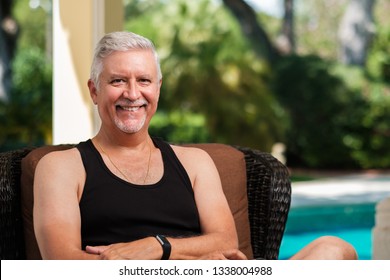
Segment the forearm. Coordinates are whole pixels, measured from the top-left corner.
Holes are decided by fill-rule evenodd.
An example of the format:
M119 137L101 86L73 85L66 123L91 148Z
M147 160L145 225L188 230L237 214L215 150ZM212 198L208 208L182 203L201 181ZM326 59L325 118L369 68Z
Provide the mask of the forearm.
M236 238L234 234L211 233L205 235L182 238L166 237L171 244L171 250L170 259L199 259L208 258L209 255L216 252L222 252L236 250L238 246ZM114 244L107 246L99 246L93 247L87 246L86 251L91 254L99 256L99 259L109 259L150 260L157 260L161 259L163 252L162 246L155 237L149 237L131 242Z
M67 248L63 246L62 248L47 248L50 246L41 246L41 249L40 249L42 257L45 260L95 260L99 259L99 255L89 253L80 249L73 249Z
M211 253L216 252L220 252L224 251L238 248L238 242L236 236L231 234L215 233L208 234L197 236L185 238L173 238L169 237L167 238L171 245L171 252L170 259L182 260L187 259L199 259Z
M66 256L54 258L52 259L65 260L98 260L100 259L99 255L95 255L93 254L87 253L84 251L77 251L79 252L74 252Z
M75 248L63 247L63 244L53 244L50 246L41 244L42 255L43 259L59 259L63 260L67 259L82 260L113 259L131 259L135 260L146 259L157 260L161 258L163 251L161 246L155 237L149 237L143 239L127 243L120 243L107 246L101 246L93 247L87 246L86 251ZM213 253L235 250L238 246L237 238L234 234L222 233L212 233L198 236L182 238L166 237L171 244L171 250L170 259L182 260L189 259L202 259Z

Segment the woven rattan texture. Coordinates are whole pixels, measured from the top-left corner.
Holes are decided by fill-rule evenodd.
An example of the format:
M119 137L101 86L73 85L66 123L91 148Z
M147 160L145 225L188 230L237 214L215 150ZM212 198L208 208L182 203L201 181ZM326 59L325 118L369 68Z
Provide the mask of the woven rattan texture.
M251 231L251 241L253 250L254 258L271 260L278 259L280 247L286 224L291 201L291 186L288 169L271 155L267 153L247 148L236 147L245 154L247 169L247 184L248 200L249 216Z
M4 260L8 259L13 260L25 258L24 243L23 231L21 214L20 193L20 188L21 160L31 149L22 149L13 151L0 153L0 235L0 259Z

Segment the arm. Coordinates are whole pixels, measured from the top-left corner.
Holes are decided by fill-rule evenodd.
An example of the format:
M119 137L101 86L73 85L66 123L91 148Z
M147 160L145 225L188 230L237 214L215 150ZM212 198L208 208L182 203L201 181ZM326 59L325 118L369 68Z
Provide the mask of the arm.
M37 240L43 259L97 259L96 255L86 253L81 248L80 220L79 201L81 191L80 187L85 179L85 175L80 156L76 149L64 151L51 153L42 158L39 162L36 169L34 183L34 227Z
M202 233L200 236L185 238L175 238L167 237L172 247L170 259L218 259L222 258L237 259L244 259L245 257L242 253L237 250L238 244L234 221L223 192L218 172L212 160L208 154L202 150L192 148L174 147L176 153L189 175L192 184L199 213ZM108 246L87 247L87 252L98 254L104 259L160 259L162 255L162 250L161 246L154 237L150 237L133 242L116 244Z
M202 234L201 236L184 239L169 239L172 245L172 251L171 258L176 259L191 259L202 258L207 255L238 248L238 240L233 217L222 189L220 178L214 162L205 151L198 149L177 147L175 151L189 175L192 183L196 202L200 218Z
M230 210L223 192L218 172L212 160L208 154L202 150L193 148L174 147L175 152L179 158L189 175L193 188L196 202L199 214L202 233L200 236L185 238L175 238L167 237L172 246L170 259L221 259L225 258L234 259L245 259L245 256L237 250L238 244L234 221ZM150 237L131 242L114 244L107 246L87 246L86 252L101 259L160 259L162 255L162 247L154 237ZM73 233L79 232L79 228Z

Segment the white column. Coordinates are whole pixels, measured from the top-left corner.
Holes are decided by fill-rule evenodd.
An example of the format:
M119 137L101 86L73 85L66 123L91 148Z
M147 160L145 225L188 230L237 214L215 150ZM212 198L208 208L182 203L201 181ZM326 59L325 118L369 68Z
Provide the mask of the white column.
M123 26L123 6L121 0L53 0L53 144L72 143L77 143L93 136L97 131L100 124L96 114L94 106L90 99L87 86L94 47L96 43L104 33L116 30L121 30Z
M373 251L372 258L375 260L390 260L390 197L385 199L378 203L376 207L375 222L375 226L372 231L373 241Z

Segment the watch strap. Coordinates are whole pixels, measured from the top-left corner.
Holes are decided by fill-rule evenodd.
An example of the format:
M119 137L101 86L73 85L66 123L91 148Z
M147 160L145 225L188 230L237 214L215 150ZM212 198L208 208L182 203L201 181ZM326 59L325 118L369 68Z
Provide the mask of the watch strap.
M170 256L171 252L171 245L170 243L164 235L156 235L155 237L161 245L163 250L163 254L162 255L161 260L168 260Z

